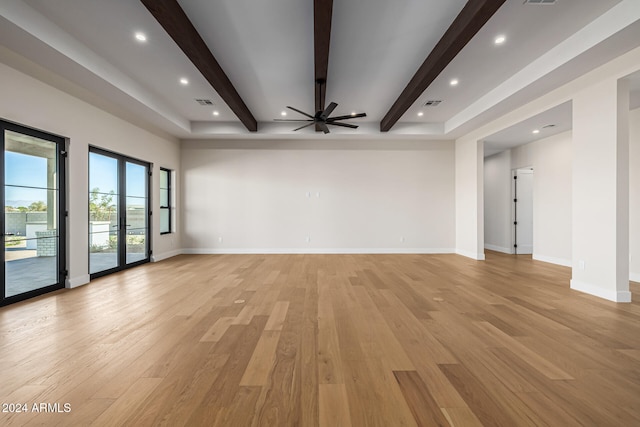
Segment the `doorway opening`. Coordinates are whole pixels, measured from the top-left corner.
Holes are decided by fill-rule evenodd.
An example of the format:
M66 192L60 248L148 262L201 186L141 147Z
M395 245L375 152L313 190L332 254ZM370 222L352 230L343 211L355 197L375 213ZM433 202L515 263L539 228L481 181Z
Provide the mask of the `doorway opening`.
M150 163L138 160L90 146L89 153L89 270L91 279L148 262L151 256L150 245L150 217L151 213L149 192L150 182Z
M0 200L4 213L0 227L1 238L4 249L2 253L2 281L0 289L0 305L5 305L63 288L67 274L66 263L66 231L65 162L67 151L67 142L65 138L0 120L0 144L2 148L0 186Z

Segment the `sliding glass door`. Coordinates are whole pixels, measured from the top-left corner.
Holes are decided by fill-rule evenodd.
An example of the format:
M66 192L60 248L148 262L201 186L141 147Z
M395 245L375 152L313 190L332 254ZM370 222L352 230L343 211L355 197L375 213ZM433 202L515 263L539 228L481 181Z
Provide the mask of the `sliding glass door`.
M149 241L150 232L149 185L150 164L117 154L91 147L89 157L89 241L90 245L89 266L91 277L96 277L150 261Z
M0 120L1 143L3 152L0 199L4 209L1 230L1 236L4 247L2 254L2 286L0 292L0 306L64 287L64 281L66 277L65 244L64 158L66 154L66 142L63 138Z

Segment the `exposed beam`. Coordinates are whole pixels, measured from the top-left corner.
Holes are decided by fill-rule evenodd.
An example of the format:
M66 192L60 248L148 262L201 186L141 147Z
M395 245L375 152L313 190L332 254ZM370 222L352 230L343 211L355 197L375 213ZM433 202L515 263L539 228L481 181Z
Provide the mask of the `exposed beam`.
M315 112L324 111L325 106L326 83L327 79L331 29L332 11L333 0L314 0L314 54L315 76Z
M249 131L257 131L257 122L252 114L217 61L212 53L176 0L140 0L201 73Z
M380 130L384 132L389 131L402 116L464 47L496 12L506 0L469 0L412 78L380 123Z

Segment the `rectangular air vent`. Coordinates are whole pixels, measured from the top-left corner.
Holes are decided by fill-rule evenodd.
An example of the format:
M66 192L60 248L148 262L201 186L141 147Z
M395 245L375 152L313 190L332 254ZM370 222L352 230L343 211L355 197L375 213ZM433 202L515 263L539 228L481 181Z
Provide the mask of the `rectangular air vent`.
M442 101L443 100L429 100L423 105L426 106L431 107L435 107L439 105Z
M203 106L210 106L214 105L213 101L212 101L208 99L195 99L195 101L199 104Z
M525 4L552 4L556 3L556 0L525 0L524 3Z

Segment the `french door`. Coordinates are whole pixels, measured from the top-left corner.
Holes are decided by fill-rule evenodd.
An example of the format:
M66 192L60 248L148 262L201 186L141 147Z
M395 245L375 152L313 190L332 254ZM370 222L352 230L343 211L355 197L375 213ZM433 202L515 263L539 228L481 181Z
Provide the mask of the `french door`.
M66 220L65 181L66 140L61 137L0 120L0 142L3 154L0 160L2 172L0 176L0 199L4 212L0 227L1 239L4 249L1 256L2 280L0 291L0 305L5 305L32 297L64 287L66 275L65 243L66 239L65 224Z
M145 162L90 146L89 156L89 270L91 278L97 277L150 261L150 201L149 196L150 164Z

